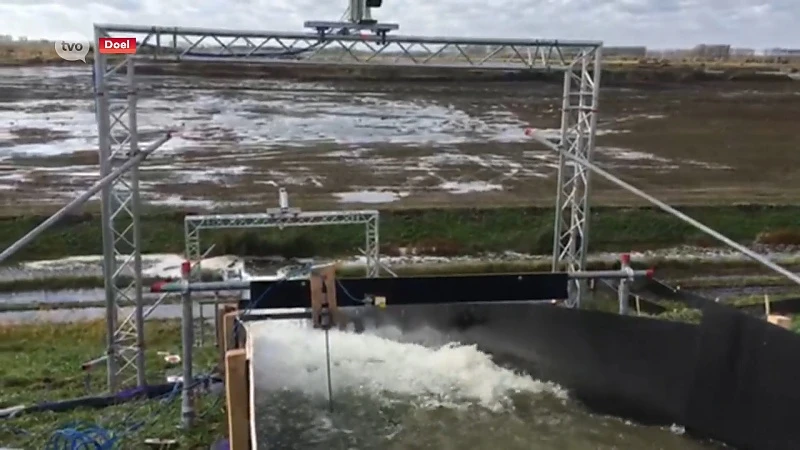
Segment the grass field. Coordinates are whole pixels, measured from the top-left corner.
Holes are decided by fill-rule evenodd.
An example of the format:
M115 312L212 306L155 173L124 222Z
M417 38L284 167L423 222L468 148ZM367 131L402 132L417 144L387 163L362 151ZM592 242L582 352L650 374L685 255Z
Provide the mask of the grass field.
M546 254L551 251L553 215L552 208L512 208L478 209L454 208L450 209L384 210L381 217L381 231L382 254L397 256L401 247L420 255L451 256L510 251L534 254ZM327 256L352 256L363 243L363 230L356 226L321 228L271 229L210 233L203 235L205 245L215 244L215 253L248 256L279 255L289 257ZM598 208L593 209L590 247L592 251L633 251L684 245L715 246L715 242L669 215L649 208ZM686 207L683 211L736 240L747 244L800 245L800 206L720 206L716 207ZM95 214L71 215L14 256L16 260L49 259L72 255L101 254L99 217ZM146 253L182 253L184 249L183 226L184 210L147 213L142 220L143 235L142 251ZM22 216L0 219L0 247L6 247L43 220L44 216Z
M91 377L91 391L86 391L84 374L79 365L104 353L105 323L66 324L56 327L50 325L6 326L0 327L0 409L21 404L29 405L44 401L59 401L90 395L97 395L105 389L104 370ZM30 449L51 448L45 446L56 431L77 422L101 426L119 435L120 448L143 448L143 440L149 438L178 439L182 449L207 449L214 440L225 435L224 398L209 394L198 396L196 404L200 416L194 429L185 435L178 427L180 418L180 396L167 403L158 400L137 401L100 410L84 408L65 413L34 413L0 423L0 445ZM180 324L175 321L150 321L147 326L149 345L147 352L148 381L153 384L164 383L167 375L180 374L180 367L169 367L157 353L161 350L180 354ZM208 347L195 350L196 372L205 373L217 364L218 350ZM127 431L135 425L140 425L139 429Z

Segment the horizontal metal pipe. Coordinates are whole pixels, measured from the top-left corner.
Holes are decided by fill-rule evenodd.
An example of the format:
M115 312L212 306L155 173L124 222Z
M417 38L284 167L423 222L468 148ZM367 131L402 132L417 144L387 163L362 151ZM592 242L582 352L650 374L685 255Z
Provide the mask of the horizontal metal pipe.
M211 282L191 282L186 285L180 281L174 282L160 282L154 283L151 287L151 292L183 292L188 287L189 292L212 291L225 291L246 290L250 288L250 281L233 281Z
M311 308L294 308L294 311L271 312L261 311L244 313L238 318L243 322L253 322L263 320L309 319L313 318ZM527 301L491 302L496 305L525 303L525 304L541 306L556 305L560 302L553 300L529 300ZM362 308L361 306L345 306L338 309L346 315ZM471 302L468 304L478 305L484 302ZM386 305L389 306L396 306L405 307L411 305ZM383 309L375 308L376 311L384 311Z
M574 272L569 274L569 277L573 279L618 279L641 278L652 278L654 273L653 269L647 270L636 270L630 271L618 270L596 271L590 271Z
M283 39L316 40L319 35L315 32L273 32L261 30L233 30L185 27L144 26L132 25L103 24L96 24L95 28L104 33L133 33L192 36L214 36L220 38L260 38L264 39L275 38ZM549 46L570 47L578 48L602 46L602 41L589 41L542 39L467 38L460 37L430 36L405 36L388 34L385 39L390 42L426 44L448 44L485 45ZM335 35L328 39L338 41L380 41L382 37L370 35ZM169 46L163 45L161 47L167 48Z
M559 146L551 142L546 137L539 135L533 130L526 130L526 134L538 142L574 162L586 167L607 180L647 201L655 206L716 239L770 269L786 277L795 283L800 284L800 276L773 262L761 254L757 253L672 207L628 183L611 174L593 163L562 150Z
M444 70L450 69L457 70L468 68L468 69L489 71L516 70L542 70L561 71L566 70L571 66L560 64L539 64L537 60L532 66L522 62L514 63L494 63L470 64L466 61L450 63L420 63L411 62L403 63L390 61L386 62L379 61L367 62L352 60L336 60L326 61L321 59L293 60L253 56L194 56L190 54L184 55L167 55L159 54L157 61L160 63L173 61L190 62L207 62L251 64L270 65L285 67L290 66L300 66L317 67L321 66L338 67L380 67L413 68ZM135 57L138 62L147 63L155 60L155 55L151 56L143 54Z
M66 205L13 244L0 254L0 264L32 241L66 215L85 203L106 186L114 181L157 149L172 137L168 132L165 136L159 139L149 146L130 158L120 166L110 173L96 182L85 192L71 201Z
M180 281L161 282L153 284L151 288L151 292L184 292L187 288L190 292L213 291L240 291L250 289L251 281L241 280L234 281L200 282L191 282L187 284ZM588 279L597 278L614 279L652 277L653 273L652 269L648 270L640 270L628 271L618 270L596 271L586 271L570 273L568 277L578 279Z

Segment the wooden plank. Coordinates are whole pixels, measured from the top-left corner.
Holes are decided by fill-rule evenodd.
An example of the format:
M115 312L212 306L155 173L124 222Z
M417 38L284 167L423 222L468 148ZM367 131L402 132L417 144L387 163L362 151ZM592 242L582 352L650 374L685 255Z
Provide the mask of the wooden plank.
M224 305L217 310L217 327L216 331L217 335L217 343L219 351L219 373L222 373L222 369L224 368L225 356L227 348L226 342L225 319L227 314L238 311L236 305Z
M317 328L321 326L321 312L323 308L327 306L331 320L330 327L336 326L340 319L337 302L335 271L336 269L334 265L330 265L315 271L310 276L309 283L312 313L312 324Z
M247 367L246 349L236 349L226 352L225 368L226 401L228 425L229 450L249 450L250 439L249 434L249 405L246 366Z
M236 342L234 338L234 331L236 322L236 318L240 315L238 311L233 311L225 314L223 318L223 332L224 336L223 343L223 347L225 352L237 348Z

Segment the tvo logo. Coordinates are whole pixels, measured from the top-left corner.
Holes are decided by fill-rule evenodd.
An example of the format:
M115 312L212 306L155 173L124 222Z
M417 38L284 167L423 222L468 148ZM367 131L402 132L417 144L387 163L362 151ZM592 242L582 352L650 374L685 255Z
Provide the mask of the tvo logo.
M91 40L77 34L71 34L56 41L54 45L56 54L63 59L67 61L81 61L86 63L86 58L92 46Z

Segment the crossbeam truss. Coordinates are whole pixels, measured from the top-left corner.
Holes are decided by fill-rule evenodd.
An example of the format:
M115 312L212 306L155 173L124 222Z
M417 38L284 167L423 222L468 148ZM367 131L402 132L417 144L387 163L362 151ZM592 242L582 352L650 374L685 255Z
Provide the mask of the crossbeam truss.
M421 67L462 69L475 68L490 70L538 69L572 70L577 59L602 47L600 42L533 39L485 39L388 35L384 37L372 34L341 35L306 32L239 31L190 28L103 25L96 25L100 37L137 37L137 59L156 61L222 61L255 63L279 66L304 65Z
M353 210L351 211L336 211L324 212L320 211L291 213L283 212L247 214L193 215L185 216L185 237L186 255L194 268L201 269L201 262L203 258L203 252L200 236L201 230L224 229L252 229L319 226L332 225L356 225L363 224L365 228L365 239L362 251L366 259L365 277L377 277L380 271L379 250L379 212L375 210ZM198 279L201 270L193 270L192 279Z
M137 90L135 74L136 63L199 61L256 63L268 66L361 67L365 66L487 70L557 70L566 72L560 146L575 156L591 161L593 155L602 42L529 39L490 39L376 35L344 35L307 32L293 33L120 25L95 25L95 42L104 37L137 38L137 54L119 62L108 59L108 55L94 53L94 77L101 177L106 175L143 145L137 133ZM136 167L102 191L102 228L108 336L107 363L109 388L112 392L135 378L138 385L145 384L142 285L139 172ZM584 270L588 243L589 175L585 169L562 158L559 163L553 268L566 266L569 271ZM118 304L133 299L137 306L133 316L119 324ZM583 290L580 280L571 285L569 305L578 307ZM192 254L197 257L200 245L187 229ZM378 270L376 255L371 270ZM377 217L374 238L377 243Z

